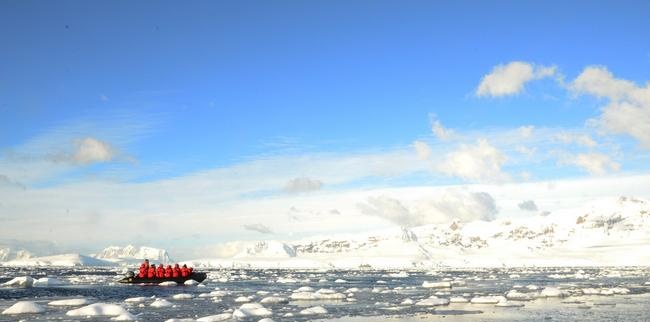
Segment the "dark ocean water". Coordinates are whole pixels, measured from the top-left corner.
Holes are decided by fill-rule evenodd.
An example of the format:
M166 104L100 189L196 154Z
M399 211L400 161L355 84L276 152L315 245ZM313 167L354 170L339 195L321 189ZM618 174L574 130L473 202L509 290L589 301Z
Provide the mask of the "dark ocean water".
M0 268L0 284L16 276L55 277L66 284L62 286L20 288L0 287L0 312L19 301L33 301L45 307L47 312L40 314L0 315L0 321L110 321L110 317L74 318L66 316L66 312L75 307L55 307L46 305L49 301L84 297L92 302L120 304L137 317L138 321L163 321L174 318L197 318L233 311L242 305L236 298L248 297L253 303L272 295L289 298L297 288L308 286L315 290L326 289L346 295L344 300L292 300L287 303L263 305L274 313L271 317L274 321L307 321L319 319L327 320L374 321L392 316L397 321L405 321L447 319L443 321L478 321L487 320L522 321L650 321L650 279L650 270L646 268L608 268L490 269L418 271L317 271L261 270L208 270L208 279L199 286L185 286L165 287L153 285L122 285L114 282L121 277L122 269L90 268L34 269ZM486 295L503 295L514 288L531 295L548 286L561 288L567 295L563 298L540 298L524 303L525 307L509 308L464 303L433 307L400 304L406 299L416 302L434 295L443 298L462 296L469 298ZM582 288L609 289L614 287L626 288L630 293L613 295L582 295ZM323 306L327 311L326 315L302 316L299 311L312 306ZM426 282L450 281L452 289L421 287ZM149 306L155 298L163 298L173 303L173 307L157 308ZM123 300L136 297L148 297L142 304L127 304ZM188 300L175 300L171 296L181 293L191 294L195 297ZM199 297L218 289L224 296L212 297ZM248 317L241 321L259 321L262 317ZM530 284L538 287L537 291L529 289Z

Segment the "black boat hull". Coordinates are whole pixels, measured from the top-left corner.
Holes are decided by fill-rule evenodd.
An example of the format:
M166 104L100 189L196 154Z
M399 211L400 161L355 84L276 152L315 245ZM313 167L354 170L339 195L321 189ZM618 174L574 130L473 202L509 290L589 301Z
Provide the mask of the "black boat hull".
M207 275L206 273L194 273L188 277L166 278L140 278L136 276L132 277L125 277L117 281L120 283L129 284L159 284L163 282L172 281L176 282L178 284L184 284L188 280L194 280L200 283L206 279Z

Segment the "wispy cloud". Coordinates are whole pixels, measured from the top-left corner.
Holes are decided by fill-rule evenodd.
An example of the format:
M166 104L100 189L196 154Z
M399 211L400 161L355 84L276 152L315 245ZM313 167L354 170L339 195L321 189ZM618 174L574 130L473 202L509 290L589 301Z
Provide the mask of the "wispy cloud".
M495 66L490 73L484 76L476 90L476 96L490 96L495 97L513 95L520 93L524 90L524 85L530 81L550 77L555 75L557 71L556 66L541 66L526 62L514 61L509 63Z

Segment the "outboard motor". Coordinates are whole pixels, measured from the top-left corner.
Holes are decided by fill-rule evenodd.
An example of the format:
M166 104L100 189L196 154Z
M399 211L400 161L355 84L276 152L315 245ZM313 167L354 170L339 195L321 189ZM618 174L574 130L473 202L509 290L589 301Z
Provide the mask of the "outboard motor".
M135 276L134 272L132 271L127 271L126 274L125 274L127 278L134 278Z

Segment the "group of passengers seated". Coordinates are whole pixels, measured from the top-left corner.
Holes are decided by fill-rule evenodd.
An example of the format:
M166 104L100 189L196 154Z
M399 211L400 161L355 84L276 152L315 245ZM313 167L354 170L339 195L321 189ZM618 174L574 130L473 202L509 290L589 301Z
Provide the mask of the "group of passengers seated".
M186 264L181 267L176 263L173 268L171 265L167 265L165 268L163 264L159 264L157 267L154 263L150 265L148 259L145 259L143 263L140 266L138 276L140 278L170 278L187 277L193 274L193 268L191 267L188 268Z

